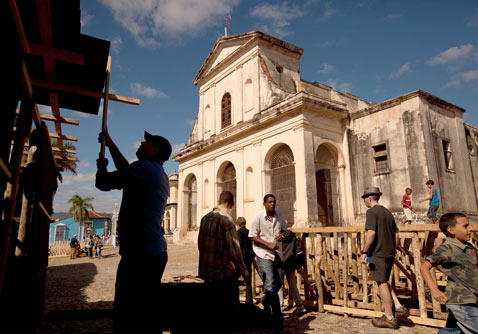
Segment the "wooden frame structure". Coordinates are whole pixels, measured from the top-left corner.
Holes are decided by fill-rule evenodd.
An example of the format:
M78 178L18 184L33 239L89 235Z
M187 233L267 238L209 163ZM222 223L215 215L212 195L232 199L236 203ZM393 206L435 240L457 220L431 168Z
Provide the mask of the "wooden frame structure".
M7 0L0 3L0 15L6 38L3 64L7 70L3 79L8 85L1 95L5 105L0 114L0 195L0 208L2 215L0 225L0 311L5 322L1 324L2 329L13 325L16 332L29 332L43 312L46 269L48 262L48 235L57 177L61 170L57 160L74 160L75 150L66 150L63 146L64 140L79 140L64 134L61 124L80 125L78 120L63 117L60 112L61 107L98 115L101 99L138 105L140 100L109 93L109 42L80 34L80 0L63 1L59 0ZM40 114L36 103L51 106L52 114ZM50 131L44 121L53 122L54 132ZM59 146L52 149L51 138L57 139ZM28 153L27 163L21 163L24 153ZM107 114L107 102L104 102L104 114Z
M378 292L378 285L374 282L368 281L368 265L359 263L361 248L365 240L364 227L349 227L292 228L302 241L303 249L306 254L307 261L299 276L301 280L306 303L315 305L320 312L330 311L336 313L366 317L378 317L382 315L382 307ZM437 225L425 224L427 225L400 225L398 236L399 240L397 253L390 281L402 303L409 309L411 314L409 320L416 324L438 327L444 327L447 317L447 313L445 307L432 298L429 290L424 281L420 271L420 267L426 257L430 254L443 242L445 237ZM446 276L437 269L433 269L434 277L438 286L444 288L446 284ZM472 224L473 237L472 242L478 245L478 224ZM254 280L254 294L256 294L256 280Z

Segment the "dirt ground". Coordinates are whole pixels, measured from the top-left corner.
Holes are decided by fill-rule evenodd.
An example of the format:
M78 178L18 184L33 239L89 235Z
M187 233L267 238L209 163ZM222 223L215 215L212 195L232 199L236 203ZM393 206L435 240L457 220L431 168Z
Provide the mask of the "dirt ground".
M120 257L117 253L117 249L105 249L102 259L90 259L83 257L72 260L68 257L50 259L47 271L46 306L46 312L43 320L37 328L36 333L42 334L51 333L111 333L112 328L111 311L113 307L114 289L116 270ZM363 333L400 333L415 334L436 333L438 329L429 327L408 325L396 330L373 328L369 319L350 317L328 313L318 313L311 310L307 313L299 317L294 315L292 310L285 313L283 333L344 333L348 334ZM195 276L197 272L198 251L196 245L181 245L169 244L168 254L169 258L163 278L163 282L171 282ZM246 330L236 331L237 334L244 333L274 333L274 331L262 328L251 328Z

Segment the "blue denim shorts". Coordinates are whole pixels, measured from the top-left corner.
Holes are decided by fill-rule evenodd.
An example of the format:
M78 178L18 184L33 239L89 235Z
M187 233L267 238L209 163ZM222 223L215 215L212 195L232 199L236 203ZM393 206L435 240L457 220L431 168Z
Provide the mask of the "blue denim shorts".
M434 205L430 205L427 213L427 217L430 219L434 220L438 220L437 214L436 214L439 207L440 206Z
M474 334L478 333L478 304L447 304L448 316L446 326L438 331L438 334L458 334L462 333L467 334Z

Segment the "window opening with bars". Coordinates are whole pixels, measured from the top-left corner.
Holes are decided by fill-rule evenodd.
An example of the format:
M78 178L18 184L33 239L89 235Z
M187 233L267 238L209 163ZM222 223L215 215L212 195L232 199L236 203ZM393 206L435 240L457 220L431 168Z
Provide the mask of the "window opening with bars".
M231 125L231 96L229 93L225 93L221 101L221 128L224 128L230 125Z
M387 148L387 144L383 143L378 145L373 146L374 154L375 167L375 171L377 174L388 173L390 172L389 163L389 157Z

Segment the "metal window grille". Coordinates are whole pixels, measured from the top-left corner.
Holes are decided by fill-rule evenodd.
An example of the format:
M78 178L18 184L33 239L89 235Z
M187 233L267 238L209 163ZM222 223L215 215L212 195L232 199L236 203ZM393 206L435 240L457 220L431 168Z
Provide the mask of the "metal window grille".
M221 101L221 128L224 128L230 125L231 125L231 95L227 92L223 97Z

